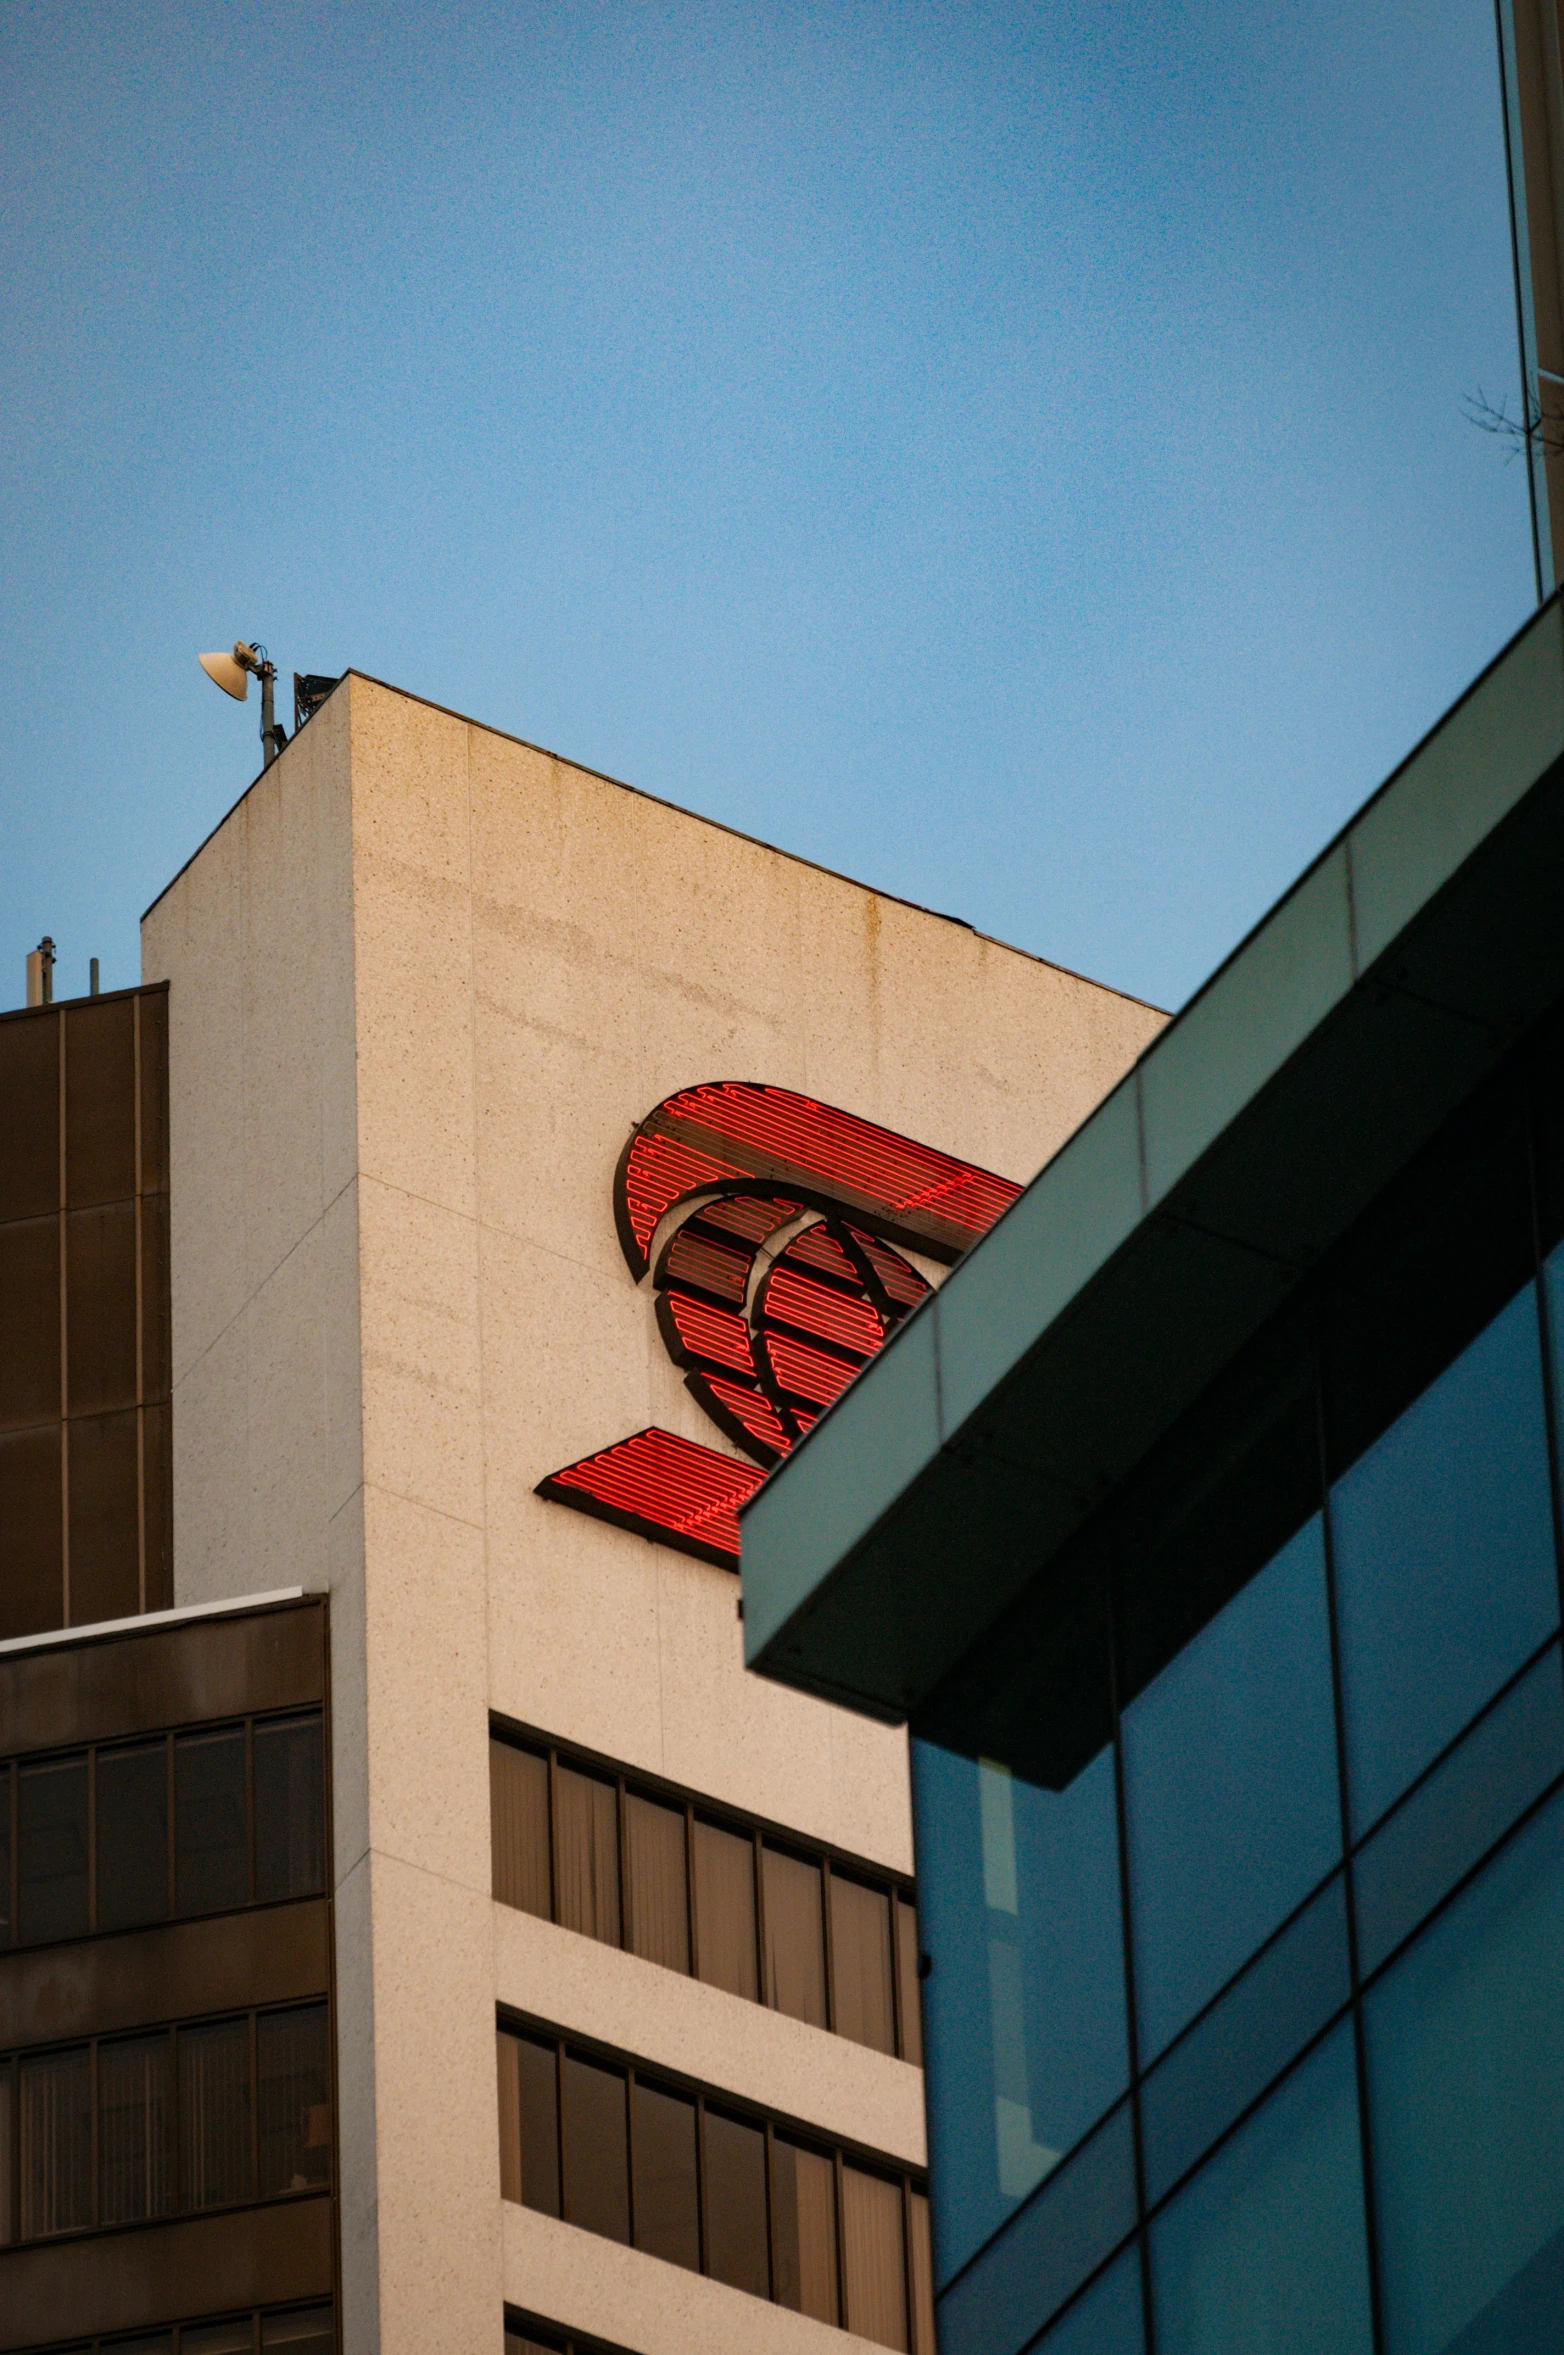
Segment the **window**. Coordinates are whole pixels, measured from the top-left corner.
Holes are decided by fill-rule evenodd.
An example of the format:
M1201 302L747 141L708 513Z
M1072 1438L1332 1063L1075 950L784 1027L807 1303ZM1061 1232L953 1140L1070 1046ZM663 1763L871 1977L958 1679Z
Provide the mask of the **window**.
M76 2342L62 2355L332 2355L336 2345L332 2304L328 2302L237 2315L217 2322L206 2321L169 2325L154 2333ZM583 2345L579 2355L597 2355Z
M291 2195L330 2185L331 2145L330 2047L327 2005L316 2003L169 2027L0 2060L0 2244Z
M493 1888L497 1899L803 2021L922 2065L918 1930L911 1885L781 1835L688 1793L626 1777L606 1762L497 1732L490 1745Z
M627 2351L568 2331L546 2320L507 2309L505 2319L504 2355L627 2355Z
M0 1946L32 1945L321 1893L326 1882L323 1723L316 1709L0 1765Z
M644 2070L630 2058L562 2039L546 2028L501 2023L497 2039L502 2190L505 2197L892 2348L934 2355L928 2204L921 2181L893 2162L843 2150L711 2090ZM517 2329L520 2345L555 2345Z

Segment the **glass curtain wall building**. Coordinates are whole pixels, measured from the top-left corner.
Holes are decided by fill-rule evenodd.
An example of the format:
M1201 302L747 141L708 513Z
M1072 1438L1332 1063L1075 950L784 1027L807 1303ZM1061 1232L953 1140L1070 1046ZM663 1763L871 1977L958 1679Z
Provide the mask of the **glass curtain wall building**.
M1009 1614L925 1715L912 1749L924 1933L938 2273L944 2353L1033 2343L1062 2350L1141 2350L1148 2297L1159 2355L1299 2347L1486 2355L1545 2345L1564 2298L1564 1692L1559 1641L1557 1341L1564 1305L1564 1044L1554 1032L1470 1110L1058 1565L1059 1588Z
M1549 898L1564 852L1564 635L1547 607L1174 1025L743 1513L746 1647L761 1671L911 1727L938 2333L953 2355L1511 2355L1556 2344L1564 2296L1564 1690L1560 1638L1564 1334L1564 942Z

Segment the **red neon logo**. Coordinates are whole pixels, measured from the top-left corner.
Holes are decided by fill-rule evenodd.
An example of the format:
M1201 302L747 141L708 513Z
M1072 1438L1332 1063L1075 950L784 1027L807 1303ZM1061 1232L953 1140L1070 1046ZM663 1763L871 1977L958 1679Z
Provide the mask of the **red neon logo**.
M537 1492L729 1568L738 1566L738 1504L812 1425L930 1287L897 1244L952 1263L1021 1192L1015 1183L792 1091L726 1081L688 1089L662 1102L634 1132L616 1173L613 1204L621 1243L635 1278L652 1273L661 1335L692 1393L753 1466L652 1427L546 1477Z

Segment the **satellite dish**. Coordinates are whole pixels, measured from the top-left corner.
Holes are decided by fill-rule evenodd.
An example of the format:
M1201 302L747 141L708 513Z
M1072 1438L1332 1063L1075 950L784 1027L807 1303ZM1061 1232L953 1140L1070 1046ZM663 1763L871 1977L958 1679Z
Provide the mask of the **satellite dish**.
M200 665L209 678L227 694L238 700L247 700L248 673L230 652L202 652L198 657Z

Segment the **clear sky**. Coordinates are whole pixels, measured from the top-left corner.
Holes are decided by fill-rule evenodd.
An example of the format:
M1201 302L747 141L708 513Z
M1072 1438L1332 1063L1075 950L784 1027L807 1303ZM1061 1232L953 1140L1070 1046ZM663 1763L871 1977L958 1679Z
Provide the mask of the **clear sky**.
M285 671L361 669L1156 1001L1176 1006L1525 616L1532 597L1522 469L1462 415L1470 391L1514 399L1515 345L1492 0L552 0L313 0L0 1L0 465L0 1005L21 1002L23 954L46 929L60 942L62 994L137 977L137 918L259 767L258 708L222 698L196 669L196 650L260 636Z

